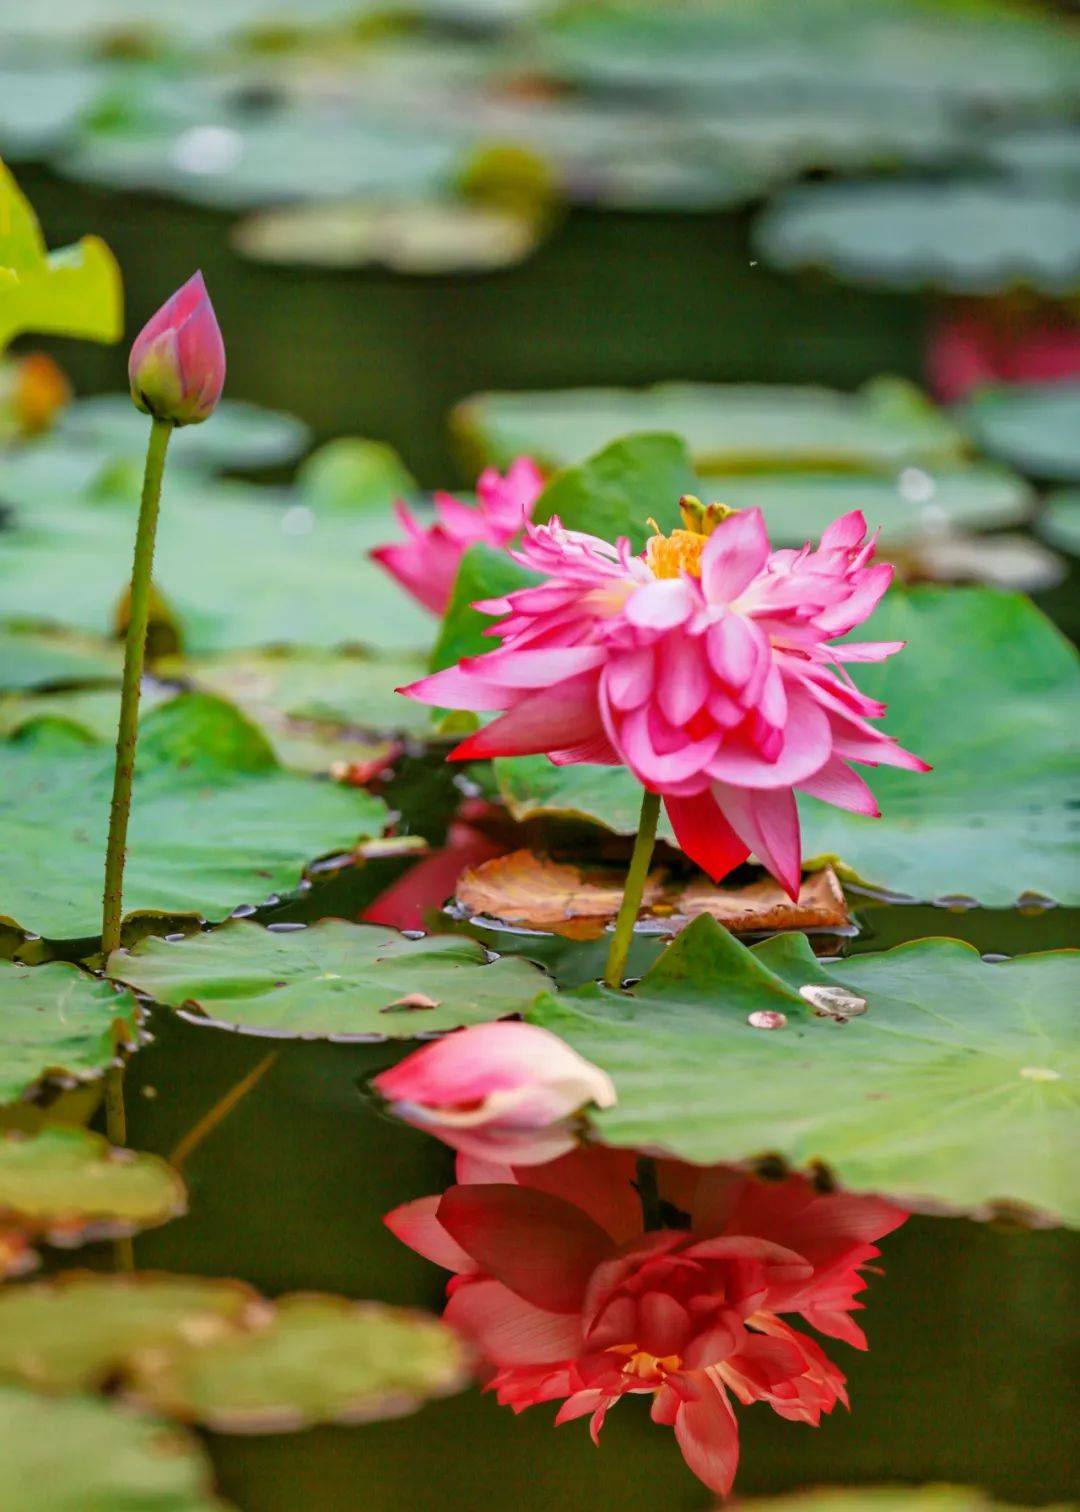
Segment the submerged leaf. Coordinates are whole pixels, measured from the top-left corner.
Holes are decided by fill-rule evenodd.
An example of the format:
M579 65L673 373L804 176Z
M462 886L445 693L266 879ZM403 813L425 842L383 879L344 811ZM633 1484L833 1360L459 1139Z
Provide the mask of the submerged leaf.
M212 932L172 943L148 937L129 951L114 952L108 963L109 974L167 1006L195 1011L218 1023L286 1037L376 1040L426 1035L523 1012L548 979L540 969L521 959L489 960L479 943L461 936L429 936L412 940L389 928L324 918L306 929L279 933L249 922L233 921ZM422 995L432 1006L410 1013L401 1000Z
M804 936L785 934L747 951L709 919L699 919L681 935L636 986L625 993L594 985L539 999L527 1018L556 1032L614 1078L617 1104L594 1117L597 1131L607 1143L662 1151L699 1164L740 1163L773 1156L802 1169L822 1162L845 1187L889 1195L918 1208L984 1216L1003 1210L1033 1219L1080 1223L1074 1153L1078 1146L1075 1037L1072 1032L1080 952L1047 952L989 964L972 947L955 940L928 939L826 965L817 960ZM842 989L849 1005L865 999L865 1012L821 1013L802 995L807 987ZM762 1033L754 1020L764 1013L773 1032Z

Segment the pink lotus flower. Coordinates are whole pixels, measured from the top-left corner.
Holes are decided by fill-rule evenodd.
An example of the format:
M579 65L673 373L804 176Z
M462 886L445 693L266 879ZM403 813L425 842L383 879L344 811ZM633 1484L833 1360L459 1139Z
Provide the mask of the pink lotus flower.
M370 554L415 598L433 613L443 615L448 605L461 558L471 545L481 543L500 549L522 530L543 487L543 477L530 458L521 456L502 476L493 467L483 471L477 482L475 508L442 491L434 496L438 523L425 529L400 500L395 508L408 540L375 548Z
M927 376L934 393L945 403L958 402L980 386L1015 383L1050 383L1080 377L1080 326L1064 317L1024 319L1004 315L996 321L988 315L965 313L945 318L932 330L926 357Z
M452 1147L475 1158L529 1165L549 1161L576 1147L578 1114L590 1103L606 1108L616 1101L611 1078L547 1030L520 1022L495 1022L464 1029L421 1048L372 1082L399 1117L438 1136Z
M384 1220L398 1239L452 1273L444 1318L472 1340L493 1370L487 1387L516 1412L546 1401L561 1401L556 1424L589 1414L595 1442L610 1407L627 1394L651 1395L653 1420L672 1427L688 1465L713 1491L728 1494L738 1463L738 1427L730 1396L745 1405L764 1400L782 1417L814 1425L839 1402L848 1405L844 1376L813 1338L791 1327L786 1315L798 1314L821 1334L865 1349L866 1337L851 1317L864 1284L861 1267L880 1253L873 1242L905 1222L906 1211L875 1197L820 1192L798 1175L769 1184L724 1168L700 1169L665 1160L658 1165L659 1193L673 1226L646 1231L634 1181L633 1154L593 1147L578 1150L548 1165L521 1169L458 1158L458 1186L394 1209Z
M209 417L220 399L225 380L226 360L222 335L201 272L196 272L148 321L132 345L128 368L132 399L140 410L179 426L204 422Z
M625 764L646 789L663 796L679 845L717 881L753 852L794 899L800 890L801 852L796 790L861 814L878 815L873 794L848 763L889 764L925 772L929 767L868 722L886 707L856 690L841 663L880 660L902 649L903 642L833 642L869 616L892 579L889 564L870 565L874 545L857 510L830 524L817 549L771 551L761 511L753 509L724 517L708 535L685 529L654 536L641 557L587 534L564 530L557 520L528 530L517 560L547 575L548 581L475 606L503 619L490 630L503 645L399 690L436 706L504 714L454 748L455 760L545 752L554 763Z

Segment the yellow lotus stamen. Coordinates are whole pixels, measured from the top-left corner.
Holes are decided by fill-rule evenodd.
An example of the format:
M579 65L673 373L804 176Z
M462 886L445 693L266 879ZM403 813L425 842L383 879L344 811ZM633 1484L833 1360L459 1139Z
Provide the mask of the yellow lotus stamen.
M707 537L691 531L676 529L668 536L657 534L648 540L646 552L646 562L656 578L677 578L682 572L700 578L701 566L701 556Z

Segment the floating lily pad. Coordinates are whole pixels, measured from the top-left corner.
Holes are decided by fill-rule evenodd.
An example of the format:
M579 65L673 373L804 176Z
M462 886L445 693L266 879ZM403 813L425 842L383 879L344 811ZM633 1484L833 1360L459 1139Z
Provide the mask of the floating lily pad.
M250 470L280 466L292 461L310 446L311 430L297 417L241 401L225 399L215 409L212 425L197 425L180 428L169 441L169 468L179 465L214 470ZM43 444L63 445L68 442L97 450L111 458L129 457L143 461L148 439L148 423L126 394L107 394L77 400L66 409L54 440Z
M0 996L4 1002L0 1020L0 1104L19 1098L47 1077L84 1081L100 1076L114 1060L119 1045L133 1040L137 1027L137 1006L129 993L116 993L110 985L67 963L53 963L30 968L0 960Z
M110 957L108 974L167 1006L189 1010L230 1026L288 1037L376 1040L425 1036L522 1012L548 979L539 968L518 959L489 960L479 943L461 936L406 937L389 928L324 918L306 929L278 933L246 921L233 921L212 932L173 943L148 938Z
M111 252L100 238L88 235L72 246L48 253L36 216L10 173L0 161L0 289L4 294L0 312L0 352L15 335L25 332L62 335L105 342L116 342L122 333L122 290L119 270Z
M830 522L855 506L863 511L870 528L879 530L885 548L949 530L994 529L1025 520L1032 507L1032 491L1020 477L1004 469L985 466L943 468L929 464L904 466L891 475L779 472L756 475L714 474L702 477L698 491L704 499L721 501L735 508L761 507L774 546L799 545L818 538Z
M994 1500L981 1490L975 1488L937 1484L918 1487L906 1486L826 1487L782 1496L739 1499L741 1512L993 1512L1011 1505ZM1066 1512L1062 1504L1049 1512Z
M889 594L865 633L873 639L905 639L908 648L880 666L858 669L859 687L890 705L883 727L935 767L928 775L881 767L869 776L884 816L876 821L806 799L802 805L804 855L811 866L831 861L842 876L873 888L928 901L951 895L969 896L987 907L1010 907L1027 892L1069 903L1080 901L1076 819L1071 810L1076 759L1075 732L1080 725L1080 674L1072 647L1025 598L986 589L923 589ZM636 831L641 790L626 771L595 766L555 767L543 757L501 758L494 763L500 789L515 818L549 812L589 817L623 834Z
M0 1138L0 1224L66 1246L162 1224L186 1210L185 1187L177 1172L156 1156L111 1147L104 1138L79 1127L47 1126L31 1136L11 1132Z
M371 795L281 770L265 737L230 706L206 694L186 694L150 712L142 722L124 892L126 909L195 914L219 920L236 906L296 887L307 862L332 851L350 851L359 838L382 831L386 807ZM54 938L86 938L98 931L102 866L114 759L107 745L72 746L71 732L44 726L0 745L0 809L9 843L9 860L0 894L0 915L28 930Z
M454 410L451 423L464 446L478 458L506 467L516 455L530 454L547 470L575 464L631 432L670 432L684 438L693 465L702 472L814 469L891 470L910 462L956 458L964 449L959 431L916 390L898 380L880 380L852 396L822 388L773 385L665 384L643 389L596 389L482 394L465 401Z
M1080 491L1063 490L1048 497L1037 522L1038 532L1054 545L1074 556L1080 556Z
M156 1419L93 1398L50 1398L12 1387L0 1387L0 1504L20 1512L118 1512L122 1508L174 1512L228 1512L226 1504L214 1495L210 1462L196 1439Z
M333 268L378 266L409 275L439 275L493 270L513 266L524 260L539 244L541 225L533 219L491 207L446 200L397 204L347 203L304 206L262 212L237 226L232 239L238 251L257 261Z
M1073 194L1007 180L1000 183L954 180L947 182L880 182L803 185L791 190L766 209L757 225L756 244L770 262L785 269L824 268L851 282L902 288L929 287L967 294L993 294L1020 284L1047 294L1066 294L1080 284L1080 208Z
M635 987L624 993L595 985L539 999L528 1018L553 1030L614 1077L618 1098L614 1107L594 1116L598 1133L607 1143L659 1150L705 1165L778 1156L798 1168L822 1162L845 1187L889 1195L932 1211L939 1208L983 1216L1003 1208L1080 1224L1075 1153L1078 1141L1074 1009L1080 978L1080 952L1048 952L988 965L971 946L952 940L924 940L823 966L803 936L784 934L749 952L710 919L699 919L685 930Z
M6 692L44 689L63 685L118 681L122 670L122 648L100 639L39 630L0 627L0 691Z
M85 116L106 89L106 76L100 66L72 63L55 66L36 66L23 59L17 64L0 67L0 150L9 163L20 159L40 159L76 134Z
M678 524L678 500L696 489L696 480L687 448L679 436L672 434L638 434L627 436L607 446L578 465L569 466L550 481L534 507L532 518L538 523L557 517L566 528L585 531L612 542L623 536L630 538L632 549L641 550L652 531L650 516L666 529Z
M0 1290L0 1376L47 1392L95 1391L113 1382L137 1351L169 1348L187 1340L206 1341L235 1329L248 1314L265 1312L269 1306L242 1282L154 1273L115 1275L87 1272L67 1272L47 1281Z
M393 504L397 498L415 496L419 487L395 450L387 444L357 437L340 437L319 447L298 468L296 479L297 489L304 503L320 517L335 508L350 513L383 508Z
M354 1303L340 1297L299 1293L281 1298L263 1319L241 1331L136 1357L133 1393L139 1402L220 1432L246 1433L291 1431L321 1423L360 1423L407 1415L429 1398L450 1394L466 1384L468 1369L464 1345L451 1329L432 1316L373 1303Z
M962 420L977 444L986 451L1037 478L1080 482L1080 381L1051 384L993 388L979 392L962 408Z
M367 555L373 546L397 536L399 528L388 510L317 512L302 495L209 479L195 485L181 473L175 489L167 477L155 559L155 583L177 622L185 651L194 654L291 643L333 648L348 640L386 651L425 650L432 636L432 622ZM53 505L5 532L0 542L0 591L6 616L61 624L99 635L110 634L127 584L134 531L134 510L109 504L94 509L79 501ZM212 543L213 549L193 550L193 542Z

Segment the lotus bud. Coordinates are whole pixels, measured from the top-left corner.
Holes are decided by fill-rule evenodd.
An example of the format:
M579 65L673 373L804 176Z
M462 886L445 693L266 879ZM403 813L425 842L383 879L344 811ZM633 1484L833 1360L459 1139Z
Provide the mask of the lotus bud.
M729 506L719 503L704 504L698 497L689 494L681 497L679 503L680 514L686 530L699 535L710 536L717 526L736 511Z
M545 1163L566 1153L576 1146L580 1114L590 1104L608 1108L616 1099L610 1077L549 1031L521 1022L497 1022L463 1029L418 1050L374 1080L374 1086L398 1117L431 1133L464 1154L505 1164L528 1165Z
M138 408L160 420L179 426L205 422L220 400L225 378L226 360L222 335L201 272L197 272L169 298L143 328L132 346L128 368L132 399Z

